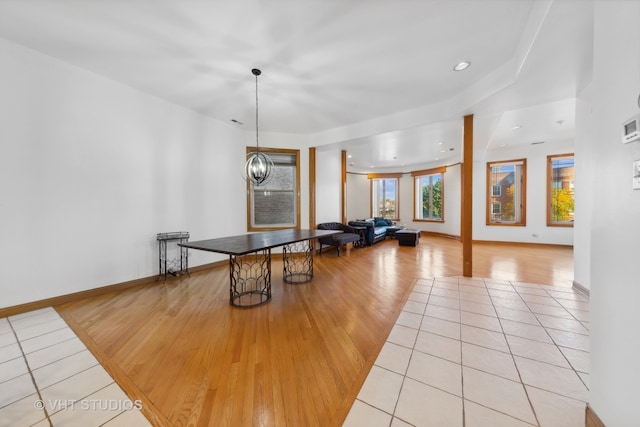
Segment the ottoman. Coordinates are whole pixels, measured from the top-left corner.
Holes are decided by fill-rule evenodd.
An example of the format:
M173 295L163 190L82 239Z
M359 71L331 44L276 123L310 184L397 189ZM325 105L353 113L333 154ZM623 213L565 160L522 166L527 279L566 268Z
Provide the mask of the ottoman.
M395 238L395 234L397 231L405 229L405 227L403 226L390 226L388 227L387 228L386 237L388 237L392 239Z
M416 246L418 243L420 235L420 230L415 230L405 229L396 231L395 238L398 240L399 246Z
M343 233L334 234L332 235L319 238L320 248L319 252L322 253L322 246L323 244L337 247L337 253L340 257L341 250L341 246L351 242L354 245L360 241L361 237L359 234L353 233L347 233L343 232Z

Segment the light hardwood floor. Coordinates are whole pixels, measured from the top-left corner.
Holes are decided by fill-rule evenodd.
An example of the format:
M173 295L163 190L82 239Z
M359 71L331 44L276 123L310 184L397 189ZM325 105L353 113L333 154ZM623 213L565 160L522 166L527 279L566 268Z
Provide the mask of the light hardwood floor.
M170 426L203 425L238 426L341 426L417 278L462 275L462 247L459 241L440 237L423 236L418 247L399 247L396 241L388 240L364 249L349 248L338 258L334 248L314 257L314 280L307 284L290 285L282 283L282 263L275 257L272 263L273 298L271 302L252 309L240 309L229 306L229 279L227 266L195 273L190 276L91 298L55 307L62 316L132 399L143 401L143 412L155 425ZM563 247L478 243L474 245L474 276L571 287L573 275L572 248Z

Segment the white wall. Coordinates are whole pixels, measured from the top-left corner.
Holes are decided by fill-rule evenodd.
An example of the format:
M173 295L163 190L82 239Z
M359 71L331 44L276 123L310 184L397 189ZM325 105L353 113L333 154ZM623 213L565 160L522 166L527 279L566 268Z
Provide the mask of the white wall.
M413 221L414 216L414 179L410 173L404 174L400 181L400 213L401 219L399 223L409 228L419 230L444 234L452 236L460 236L461 185L461 165L456 165L447 167L444 177L444 222L435 222ZM429 167L438 167L443 165L433 165Z
M361 174L347 173L347 218L349 221L368 218L371 216L370 195L370 183L367 175Z
M341 222L341 195L340 191L342 176L342 154L338 149L331 151L316 151L316 223L333 222Z
M596 159L584 150L594 143L590 142L594 137L595 130L593 124L591 93L591 85L578 95L576 105L575 158L576 156L575 182L578 183L574 191L575 203L575 212L580 213L575 217L574 232L574 282L584 288L589 289L591 281L590 277L591 261L591 238L592 214L596 198L592 196L596 181L594 172L598 167Z
M526 146L521 148L487 152L485 156L474 161L473 218L473 240L520 242L568 245L573 245L573 228L563 227L546 227L546 205L547 155L575 152L573 140L560 143ZM486 226L486 163L490 161L520 159L527 158L527 225L523 227ZM444 177L445 199L445 223L413 221L413 179L409 173L405 173L400 180L400 223L410 228L456 236L460 236L461 188L461 165L448 166ZM349 219L361 218L370 216L369 182L365 175L348 174L348 193ZM352 206L358 206L357 210ZM442 165L431 165L437 167Z
M237 168L241 167L250 133L242 131L6 41L0 40L0 183L0 266L3 273L0 282L0 308L158 274L156 232L189 231L193 240L246 232L245 184ZM195 265L226 258L193 250L190 262Z
M402 225L408 228L419 229L424 223L421 222L413 223L414 213L414 179L410 173L403 173L403 174L399 181L399 219L398 224ZM448 193L446 193L444 199L446 204L448 197ZM445 221L447 221L446 213L446 205L445 208ZM445 192L447 191L446 180L445 181Z
M573 140L560 143L547 143L533 146L529 145L519 148L492 151L486 152L484 157L474 159L473 182L473 240L500 241L553 244L573 245L573 229L566 227L547 227L546 222L546 209L547 155L562 154L574 152ZM527 158L526 197L526 226L522 227L508 226L486 226L486 202L487 198L486 181L486 163L492 161L511 160Z
M632 161L640 159L640 142L621 144L621 126L623 121L640 111L637 104L640 88L640 2L618 1L594 2L595 12L593 94L593 107L594 137L586 140L583 152L596 167L591 171L595 176L590 196L594 199L592 217L591 240L591 348L590 405L607 426L636 426L640 417L638 399L640 340L638 328L640 324L640 271L636 249L640 240L640 190L632 190Z

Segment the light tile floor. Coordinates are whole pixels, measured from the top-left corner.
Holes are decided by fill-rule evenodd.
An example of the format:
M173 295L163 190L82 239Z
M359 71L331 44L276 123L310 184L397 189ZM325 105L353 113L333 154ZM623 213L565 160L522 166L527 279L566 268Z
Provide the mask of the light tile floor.
M589 298L570 288L476 278L450 278L418 279L412 292L349 413L342 427L459 426L541 426L584 427L585 403L589 397Z
M413 290L347 417L344 427L407 426L564 426L584 426L584 410L589 394L589 300L584 295L569 288L475 278L417 279ZM54 310L49 308L0 319L0 426L150 426L148 422L104 369Z
M151 426L138 409L141 403L131 401L98 362L53 308L48 308L0 319L0 426L20 427L25 426L80 426L84 427Z

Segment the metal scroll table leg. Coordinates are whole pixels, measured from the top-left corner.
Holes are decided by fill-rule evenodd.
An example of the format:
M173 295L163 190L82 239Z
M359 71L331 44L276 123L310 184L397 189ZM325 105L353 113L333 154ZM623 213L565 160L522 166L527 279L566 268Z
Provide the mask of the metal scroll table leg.
M313 252L310 240L303 241L289 244L283 247L283 280L288 283L305 283L313 280Z
M162 277L166 282L167 274L167 241L162 239L159 243L159 278Z
M239 307L253 307L268 302L271 298L271 254L270 249L260 251L240 256L230 255L230 304Z

